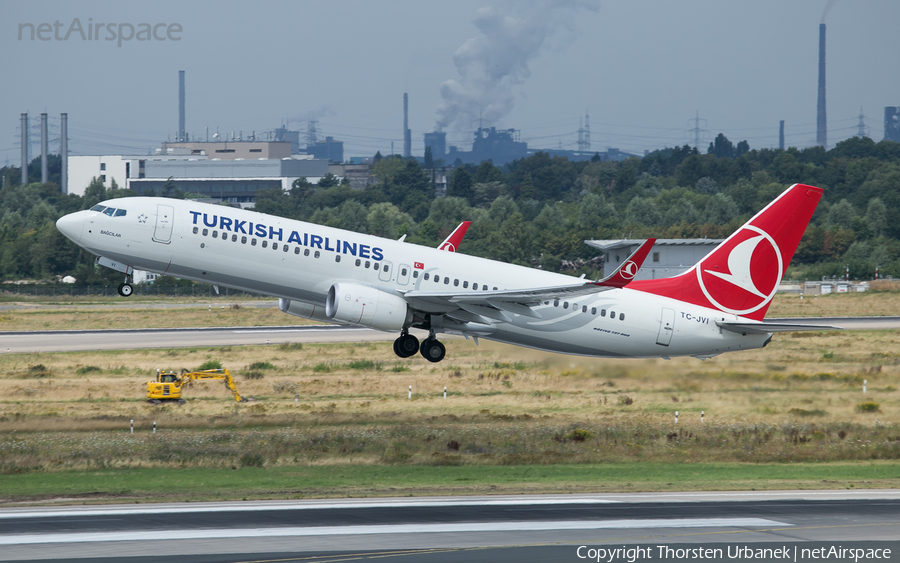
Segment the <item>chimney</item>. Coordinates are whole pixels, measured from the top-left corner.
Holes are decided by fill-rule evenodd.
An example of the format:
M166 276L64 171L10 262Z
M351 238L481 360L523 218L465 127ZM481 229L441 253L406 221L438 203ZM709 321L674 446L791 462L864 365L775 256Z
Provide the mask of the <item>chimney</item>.
M779 134L779 149L784 150L785 147L784 128L785 121L781 119L780 123Z
M185 140L185 71L179 71L179 118L178 137L177 141L184 142Z
M23 112L20 116L21 144L21 182L24 186L28 184L28 114Z
M404 136L404 145L403 154L404 158L411 158L411 132L408 127L408 94L404 92L403 99L403 110L404 120L403 124Z
M46 184L48 181L48 140L47 117L47 113L41 113L41 180L42 184Z
M62 195L68 195L67 182L67 161L68 157L67 142L67 113L61 113L60 118L60 145L61 167L61 178L60 185Z
M826 64L825 60L826 48L826 26L823 22L819 27L819 62L818 85L817 122L817 132L816 145L827 148L827 130L826 107Z

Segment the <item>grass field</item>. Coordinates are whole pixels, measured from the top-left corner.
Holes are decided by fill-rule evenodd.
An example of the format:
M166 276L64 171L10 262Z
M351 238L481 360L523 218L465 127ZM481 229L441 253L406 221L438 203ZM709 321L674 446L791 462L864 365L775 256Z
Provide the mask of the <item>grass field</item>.
M549 354L481 341L447 340L448 360L434 365L419 357L399 361L387 343L323 344L39 354L3 354L0 359L0 498L7 503L52 498L279 498L307 496L564 491L897 487L900 481L900 335L896 330L779 334L766 349L724 355L708 360L600 360ZM145 403L145 383L157 369L191 369L213 359L235 372L241 393L258 401L238 405L220 382L196 383L186 391L187 404L155 406ZM883 315L896 314L890 292L817 298L815 316L847 315L876 304ZM276 311L241 309L140 311L175 323L205 315L238 315L228 323L251 325L269 311L278 325L295 319ZM0 313L33 330L52 312L13 310ZM778 296L774 309L795 317L799 297ZM133 315L100 309L98 315Z

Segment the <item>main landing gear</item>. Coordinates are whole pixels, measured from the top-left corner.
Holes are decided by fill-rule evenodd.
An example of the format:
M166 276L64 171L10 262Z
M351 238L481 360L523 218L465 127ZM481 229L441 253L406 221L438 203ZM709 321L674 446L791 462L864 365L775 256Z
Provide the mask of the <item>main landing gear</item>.
M130 276L126 276L125 282L119 285L117 289L118 294L123 297L130 297L133 293L133 287L130 282Z
M396 355L402 358L407 358L413 356L418 350L423 357L431 362L439 362L444 359L446 352L444 345L435 338L433 331L429 332L429 336L420 344L416 337L408 333L408 330L404 329L399 337L393 342L393 349Z

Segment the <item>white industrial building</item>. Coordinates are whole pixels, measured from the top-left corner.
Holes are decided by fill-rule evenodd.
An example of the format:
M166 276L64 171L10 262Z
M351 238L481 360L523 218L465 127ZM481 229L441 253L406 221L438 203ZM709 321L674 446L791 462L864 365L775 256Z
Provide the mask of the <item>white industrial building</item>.
M68 193L83 196L88 185L96 178L100 180L105 187L109 188L114 180L119 188L126 188L129 179L144 177L147 162L181 161L192 161L207 160L207 155L194 155L188 150L171 149L165 153L158 150L158 154L137 156L125 155L69 155L67 168L68 174Z
M675 276L686 271L713 250L713 249L725 239L658 239L634 279L654 279ZM604 277L616 271L629 256L643 243L646 239L621 239L619 240L586 240L585 243L604 252L605 256L603 273Z

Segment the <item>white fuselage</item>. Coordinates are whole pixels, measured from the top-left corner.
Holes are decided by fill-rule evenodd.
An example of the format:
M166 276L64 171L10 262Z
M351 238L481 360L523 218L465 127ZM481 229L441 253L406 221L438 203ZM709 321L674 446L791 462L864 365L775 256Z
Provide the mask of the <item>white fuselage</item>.
M59 220L63 233L91 253L129 265L133 268L325 307L326 292L334 283L356 283L399 296L413 290L467 293L493 289L507 290L572 285L572 277L510 264L248 211L182 200L140 197L106 201L104 205L126 210L125 216L111 216L95 211L81 211ZM559 301L551 300L532 307L539 317L507 313L508 320L495 320L472 335L494 340L558 353L610 357L636 357L709 356L729 351L762 347L771 335L743 335L719 329L715 320L736 320L735 316L672 299L624 288ZM435 316L434 329L438 332L461 332L441 326L442 305L428 299L411 297L406 299L413 310Z

